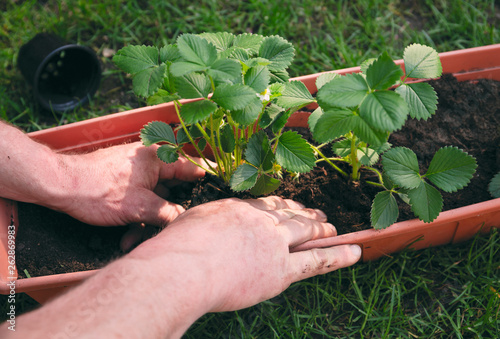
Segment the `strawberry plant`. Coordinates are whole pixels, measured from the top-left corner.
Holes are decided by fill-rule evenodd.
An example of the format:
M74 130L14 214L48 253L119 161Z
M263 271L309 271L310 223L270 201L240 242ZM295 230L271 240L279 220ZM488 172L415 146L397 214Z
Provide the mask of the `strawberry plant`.
M291 131L283 132L286 121L294 110L293 103L286 110L275 104L288 79L287 69L294 56L294 48L290 43L278 36L266 37L254 34L205 33L198 35L182 34L174 44L159 48L152 46L127 46L117 52L113 59L116 65L133 76L133 90L139 96L147 98L149 105L173 101L181 125L175 129L163 122L151 122L141 130L141 138L145 146L161 143L157 153L159 158L168 163L176 161L180 154L193 161L183 150L185 143L191 143L201 158L206 159L204 153L205 148L212 153L216 166L207 161L204 167L208 172L223 178L234 191L248 190L257 195L268 193L278 188L282 169L298 173L310 171L315 166L315 158L312 148L298 133ZM196 99L191 101L181 103L181 99Z
M442 71L438 53L430 47L414 44L406 48L404 54L404 64L405 72L385 53L374 59L368 60L361 65L361 72L341 76L334 73L327 73L319 77L316 83L318 90L316 100L300 81L290 82L277 100L278 105L287 109L296 106L303 106L315 102L320 105L311 115L308 122L314 139L321 145L312 146L318 157L318 162L325 161L345 176L349 176L353 180L360 180L361 168L377 173L378 182L366 181L383 189L377 194L372 204L371 221L374 228L384 228L396 222L399 212L396 198L397 196L410 205L416 216L425 222L432 222L442 210L443 200L438 188L446 192L454 192L466 186L474 174L477 165L475 159L458 148L452 147L445 147L436 152L426 172L422 175L415 153L408 148L398 147L392 148L388 141L390 134L403 126L408 117L427 120L435 113L437 106L437 96L430 84L423 82L406 82L411 78L435 78L440 76ZM326 157L321 150L325 145L331 145L335 157ZM350 174L346 172L336 165L339 161L350 164ZM379 161L382 154L383 171L379 171L375 166Z

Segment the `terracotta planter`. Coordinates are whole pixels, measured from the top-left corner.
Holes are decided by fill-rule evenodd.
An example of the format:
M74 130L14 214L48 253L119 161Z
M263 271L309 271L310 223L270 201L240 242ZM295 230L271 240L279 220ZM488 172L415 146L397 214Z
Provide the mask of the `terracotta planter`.
M315 247L322 247L355 242L363 247L363 261L373 260L409 247L417 249L464 241L472 237L479 232L488 232L491 227L500 227L500 199L496 199L444 212L433 223L424 223L418 220L412 220L398 223L384 230L367 230L343 235L330 239L312 241L295 248L297 250ZM104 147L125 142L138 140L139 130L147 123L154 120L160 120L170 123L178 123L172 103L137 109L36 132L29 134L32 138L50 146L59 151L87 152L98 147ZM471 80L481 78L500 80L500 44L444 53L440 54L444 73L453 73L459 80ZM94 274L96 270L16 280L16 293L25 292L42 303ZM10 294L10 287L6 284L17 277L17 272L9 272L8 255L8 225L22 226L18 224L16 202L0 199L0 294ZM295 113L289 121L289 126L306 126L308 113ZM316 92L315 81L319 73L294 79L303 81L312 93ZM359 67L335 71L342 74L359 71Z

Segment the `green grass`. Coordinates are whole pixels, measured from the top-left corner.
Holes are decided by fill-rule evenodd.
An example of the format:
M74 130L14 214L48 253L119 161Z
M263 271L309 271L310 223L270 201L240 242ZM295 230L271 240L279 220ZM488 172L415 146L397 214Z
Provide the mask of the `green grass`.
M259 33L267 35L278 34L293 43L296 49L296 59L289 73L294 76L358 65L360 61L376 56L385 50L395 58L400 58L404 47L414 42L430 45L440 52L491 44L500 42L499 26L500 6L493 0L404 1L384 0L340 1L301 1L285 0L217 1L111 0L21 1L7 0L0 3L0 118L32 131L130 109L144 104L131 93L131 80L115 68L105 51L118 49L128 44L165 44L173 42L179 34L222 31ZM371 263L365 263L321 277L317 277L294 285L279 297L249 309L225 314L209 314L198 321L186 335L191 338L229 337L258 338L362 337L367 338L495 338L500 337L500 253L499 236L497 232L468 243L416 252L406 252ZM63 115L42 111L34 101L31 90L17 69L16 61L19 48L41 31L57 33L69 41L87 45L96 52L103 66L103 77L101 86L89 105ZM17 300L28 309L34 304L29 298L21 294ZM3 311L4 298L0 298Z

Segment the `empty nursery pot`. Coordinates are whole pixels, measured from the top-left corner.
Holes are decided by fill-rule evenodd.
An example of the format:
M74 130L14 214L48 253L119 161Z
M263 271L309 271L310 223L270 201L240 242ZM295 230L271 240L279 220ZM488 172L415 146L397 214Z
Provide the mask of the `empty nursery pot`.
M46 109L61 112L71 110L87 102L96 92L100 84L101 72L100 62L94 52L88 47L75 44L70 44L54 34L40 33L27 43L21 47L18 57L18 67L25 78L33 88L35 99Z

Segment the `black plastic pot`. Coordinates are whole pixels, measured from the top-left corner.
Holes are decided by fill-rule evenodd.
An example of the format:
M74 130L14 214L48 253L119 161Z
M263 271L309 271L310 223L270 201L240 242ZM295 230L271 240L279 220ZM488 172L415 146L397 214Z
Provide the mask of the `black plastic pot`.
M18 67L25 78L32 86L36 100L46 109L61 112L71 110L87 102L96 92L100 84L101 72L100 62L94 52L88 47L75 44L70 44L54 34L40 33L27 43L21 47L18 57Z

